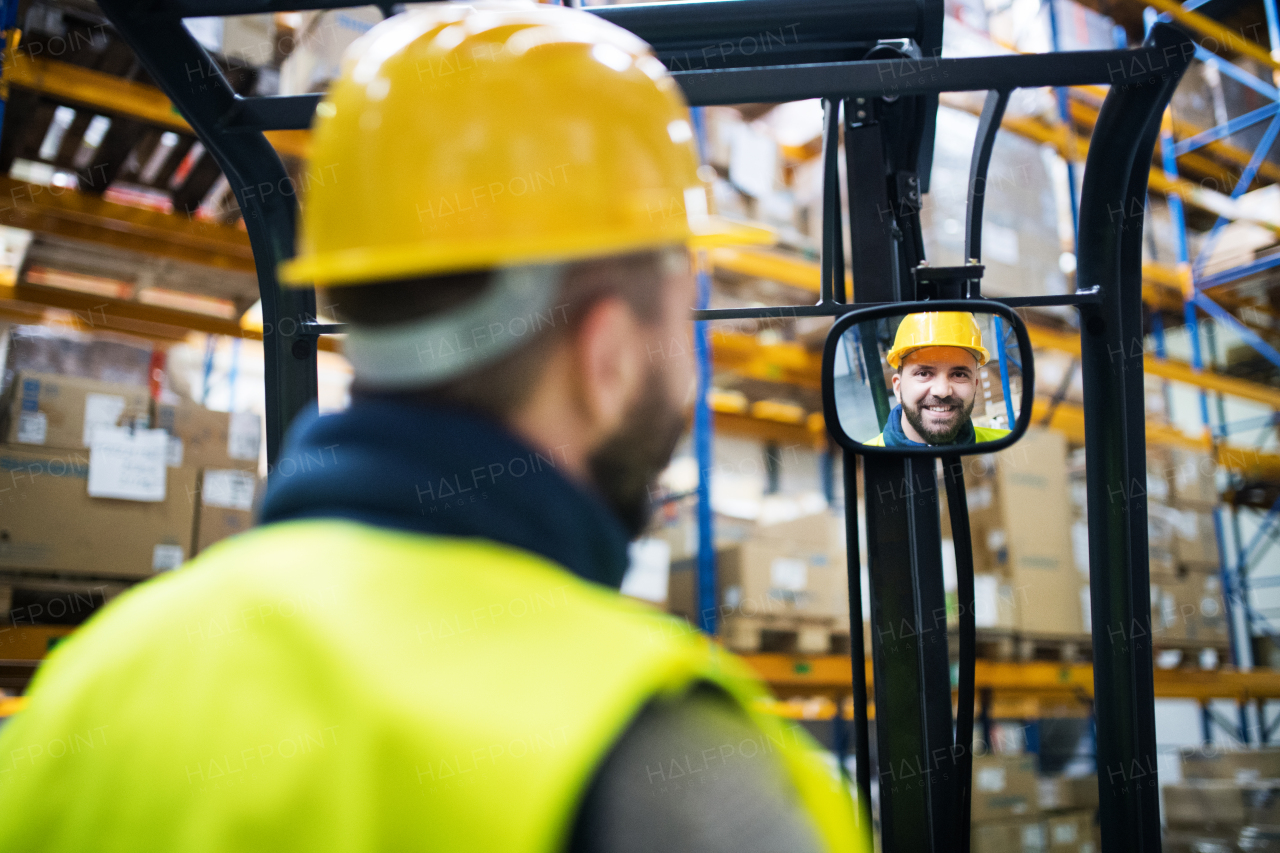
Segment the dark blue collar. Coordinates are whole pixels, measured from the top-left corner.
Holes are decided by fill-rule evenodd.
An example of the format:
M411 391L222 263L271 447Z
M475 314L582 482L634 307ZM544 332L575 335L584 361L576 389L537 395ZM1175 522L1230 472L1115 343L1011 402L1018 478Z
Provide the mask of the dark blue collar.
M931 446L924 443L914 441L907 437L902 426L902 408L900 404L894 406L890 413L883 432L885 446L914 447L924 447ZM977 438L971 419L965 425L961 432L953 443L962 445L973 444Z
M358 399L344 413L302 416L290 428L260 509L261 523L327 516L427 534L489 539L538 554L589 580L618 588L627 566L627 536L624 528L598 496L562 475L563 451L536 452L492 420L458 410L382 400Z

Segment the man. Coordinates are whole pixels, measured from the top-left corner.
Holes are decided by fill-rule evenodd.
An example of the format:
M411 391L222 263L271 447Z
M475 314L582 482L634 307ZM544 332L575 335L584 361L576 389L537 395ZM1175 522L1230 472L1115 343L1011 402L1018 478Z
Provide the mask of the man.
M688 319L695 289L684 244L704 221L687 109L663 67L634 36L582 11L544 5L483 10L444 4L390 18L353 45L339 80L317 110L311 163L337 175L304 196L298 258L282 271L286 281L321 285L333 310L350 324L344 347L355 374L350 410L295 423L283 449L294 473L270 481L258 529L216 545L184 568L123 595L55 651L38 676L28 706L0 734L0 849L19 851L642 851L858 851L849 794L803 736L760 710L764 693L744 667L681 623L618 596L628 542L644 525L649 484L667 461L682 427L692 385Z
M989 354L982 344L981 332L972 314L960 312L923 312L906 316L897 329L893 346L886 356L886 361L895 371L891 383L897 403L890 413L883 432L867 444L874 446L909 447L971 444L996 440L1008 434L1010 430L974 427L971 417L978 391L978 369L987 363Z

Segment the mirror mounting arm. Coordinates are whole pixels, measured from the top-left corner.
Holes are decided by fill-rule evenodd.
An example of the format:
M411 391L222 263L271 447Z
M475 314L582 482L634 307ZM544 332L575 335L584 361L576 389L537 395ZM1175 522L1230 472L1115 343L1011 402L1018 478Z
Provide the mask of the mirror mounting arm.
M973 260L963 266L947 267L930 267L925 261L913 269L917 298L923 300L931 300L978 299L982 298L980 286L985 267Z

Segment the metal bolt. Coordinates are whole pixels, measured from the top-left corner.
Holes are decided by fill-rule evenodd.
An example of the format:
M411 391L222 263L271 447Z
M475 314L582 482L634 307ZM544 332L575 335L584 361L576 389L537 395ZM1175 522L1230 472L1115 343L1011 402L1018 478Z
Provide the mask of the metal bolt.
M860 97L856 99L856 103L860 105L865 104L866 100Z
M856 113L857 118L862 119L866 117L866 110L858 110Z

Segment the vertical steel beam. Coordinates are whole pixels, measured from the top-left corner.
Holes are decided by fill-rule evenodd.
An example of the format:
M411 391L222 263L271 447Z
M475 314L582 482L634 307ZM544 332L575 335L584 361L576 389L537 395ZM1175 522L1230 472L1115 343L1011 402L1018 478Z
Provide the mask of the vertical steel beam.
M706 322L694 322L694 341L697 382L693 429L694 448L699 470L697 493L698 532L697 581L698 624L705 633L714 634L717 629L717 557L715 549L714 512L711 502L711 482L714 466L713 420L708 397L712 381L712 357ZM710 304L711 277L702 258L698 262L696 307L703 310ZM705 161L706 131L703 109L695 107L691 112L700 159Z
M1079 274L1081 287L1100 286L1103 302L1082 309L1082 367L1084 378L1090 569L1101 824L1103 853L1160 851L1160 832L1153 689L1146 503L1141 284L1141 235L1148 168L1163 112L1195 49L1191 40L1172 26L1156 25L1147 42L1161 48L1170 70L1163 78L1143 85L1126 83L1121 69L1102 106L1086 165L1079 224Z

